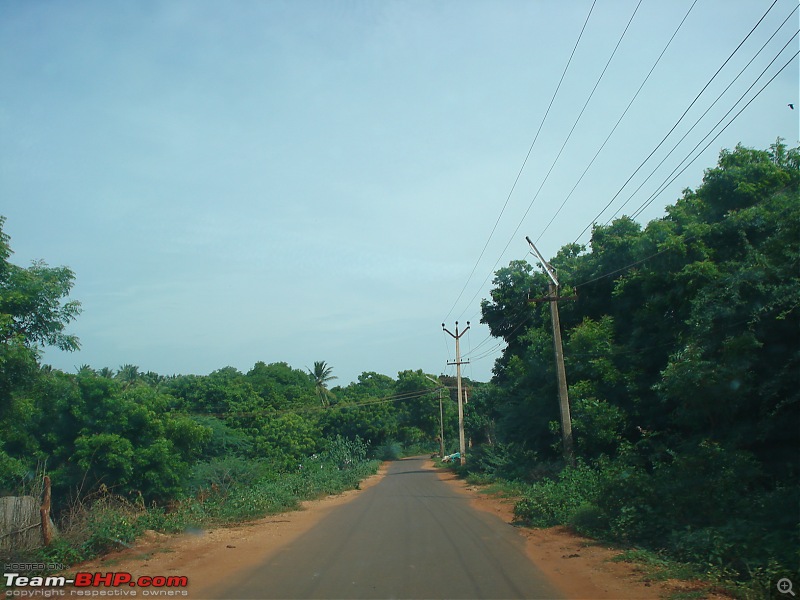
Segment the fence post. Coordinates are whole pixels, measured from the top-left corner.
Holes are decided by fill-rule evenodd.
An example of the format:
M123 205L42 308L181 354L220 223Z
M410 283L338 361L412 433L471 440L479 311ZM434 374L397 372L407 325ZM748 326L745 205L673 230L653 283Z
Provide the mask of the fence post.
M44 476L43 480L44 484L44 493L43 502L40 509L41 524L43 541L45 546L49 546L52 540L52 532L50 526L51 493L51 482L49 476Z

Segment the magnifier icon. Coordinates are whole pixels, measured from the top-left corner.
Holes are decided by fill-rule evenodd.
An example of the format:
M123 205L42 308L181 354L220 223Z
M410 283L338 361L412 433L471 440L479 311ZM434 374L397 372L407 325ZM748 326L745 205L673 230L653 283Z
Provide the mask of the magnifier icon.
M792 588L794 587L791 580L787 578L783 578L777 581L777 588L780 593L785 594L789 594L794 597L796 595Z

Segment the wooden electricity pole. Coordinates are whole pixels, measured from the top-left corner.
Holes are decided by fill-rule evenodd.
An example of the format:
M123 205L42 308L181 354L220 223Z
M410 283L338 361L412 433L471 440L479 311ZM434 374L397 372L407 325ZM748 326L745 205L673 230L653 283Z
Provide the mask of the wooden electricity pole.
M440 458L444 459L445 445L444 439L443 416L443 403L442 394L443 390L440 386L439 391L439 400L440 422Z
M460 464L465 464L465 459L466 449L465 444L464 421L463 402L461 376L461 365L470 361L461 361L459 340L470 327L469 320L466 327L459 335L458 324L456 320L455 327L455 334L451 333L446 327L444 323L442 325L443 330L455 339L456 358L455 362L448 362L447 365L456 365L457 369L457 388L458 406L459 428L459 442Z
M550 280L548 284L548 297L534 299L530 302L540 302L547 301L550 305L551 319L553 331L554 349L558 386L564 460L569 465L575 465L573 440L568 390L566 377L558 306L558 302L564 300L574 300L576 297L559 297L559 286L555 270L543 257L530 239L525 237L543 267Z
M430 377L426 375L424 375L425 378L434 383L438 386L439 398L440 426L440 434L439 438L440 444L440 458L445 458L444 449L445 445L444 440L443 413L443 402L442 398L443 386L441 382Z

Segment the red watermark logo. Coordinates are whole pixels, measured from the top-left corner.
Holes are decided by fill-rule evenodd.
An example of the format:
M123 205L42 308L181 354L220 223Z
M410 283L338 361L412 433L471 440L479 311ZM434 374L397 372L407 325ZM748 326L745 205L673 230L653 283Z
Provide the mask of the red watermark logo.
M44 597L61 596L66 595L67 590L53 590L70 585L80 589L69 590L69 595L88 596L136 596L138 591L125 588L142 588L141 596L187 596L188 576L153 576L145 575L134 577L130 572L77 572L73 579L62 576L30 576L17 573L4 573L7 597L39 596ZM48 592L61 592L54 594Z

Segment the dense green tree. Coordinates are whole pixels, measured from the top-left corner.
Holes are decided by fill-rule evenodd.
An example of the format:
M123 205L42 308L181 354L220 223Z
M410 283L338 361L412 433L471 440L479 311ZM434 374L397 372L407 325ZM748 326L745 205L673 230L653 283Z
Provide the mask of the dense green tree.
M787 148L780 140L765 152L741 147L721 153L717 166L707 170L697 190L687 189L665 215L643 227L626 216L594 227L588 249L566 245L552 260L566 289L577 288L578 301L560 304L573 427L580 464L536 488L538 496L520 508L520 514L541 514L545 496L560 490L576 503L573 518L606 535L668 549L680 558L720 561L746 575L774 560L786 565L796 560L798 479L800 472L800 194L800 150ZM483 301L483 321L508 344L496 365L492 397L476 402L473 423L496 423L492 449L475 449L476 461L492 473L515 459L552 457L555 426L547 435L546 420L557 426L550 325L545 306L525 306L526 295L543 295L547 283L528 265L517 261L498 271L490 300ZM532 469L520 475L534 479L553 470ZM565 514L563 495L550 500ZM776 521L772 514L795 515Z
M395 393L398 397L396 408L399 419L399 430L400 440L410 445L433 442L439 435L439 411L438 394L435 390L436 384L428 379L422 370L406 370L398 373Z
M262 398L267 406L271 406L275 408L294 408L310 405L318 400L317 393L308 373L291 367L285 362L266 364L260 361L245 375L247 380Z
M9 236L2 230L6 219L0 215L0 486L9 489L31 468L30 459L36 448L36 438L29 426L34 410L30 396L25 393L33 386L42 372L39 365L40 350L49 345L67 351L76 350L79 346L78 338L65 332L66 326L80 314L80 304L76 301L66 301L75 279L71 270L65 267L49 267L42 261L32 263L27 269L8 262L12 254Z
M42 376L33 392L33 421L30 426L37 434L36 456L47 461L55 487L62 495L86 494L103 486L120 494L139 493L147 500L164 500L175 496L182 488L184 478L188 476L190 464L202 454L204 445L211 440L212 431L185 414L171 410L172 398L147 385L130 385L100 376L91 371L83 370L75 376L56 371Z
M358 438L368 442L374 447L396 440L398 433L398 419L394 399L395 382L391 377L373 372L363 372L356 381L343 387L337 386L331 390L337 402L319 416L320 424L326 437L331 438L340 435L351 440Z
M9 236L2 230L6 219L0 215L0 416L11 407L13 389L31 383L38 373L39 350L48 345L67 351L79 349L78 338L65 332L66 326L80 314L80 304L76 301L63 301L69 294L74 282L74 273L66 267L49 267L42 261L34 262L27 269L8 262L12 253Z

